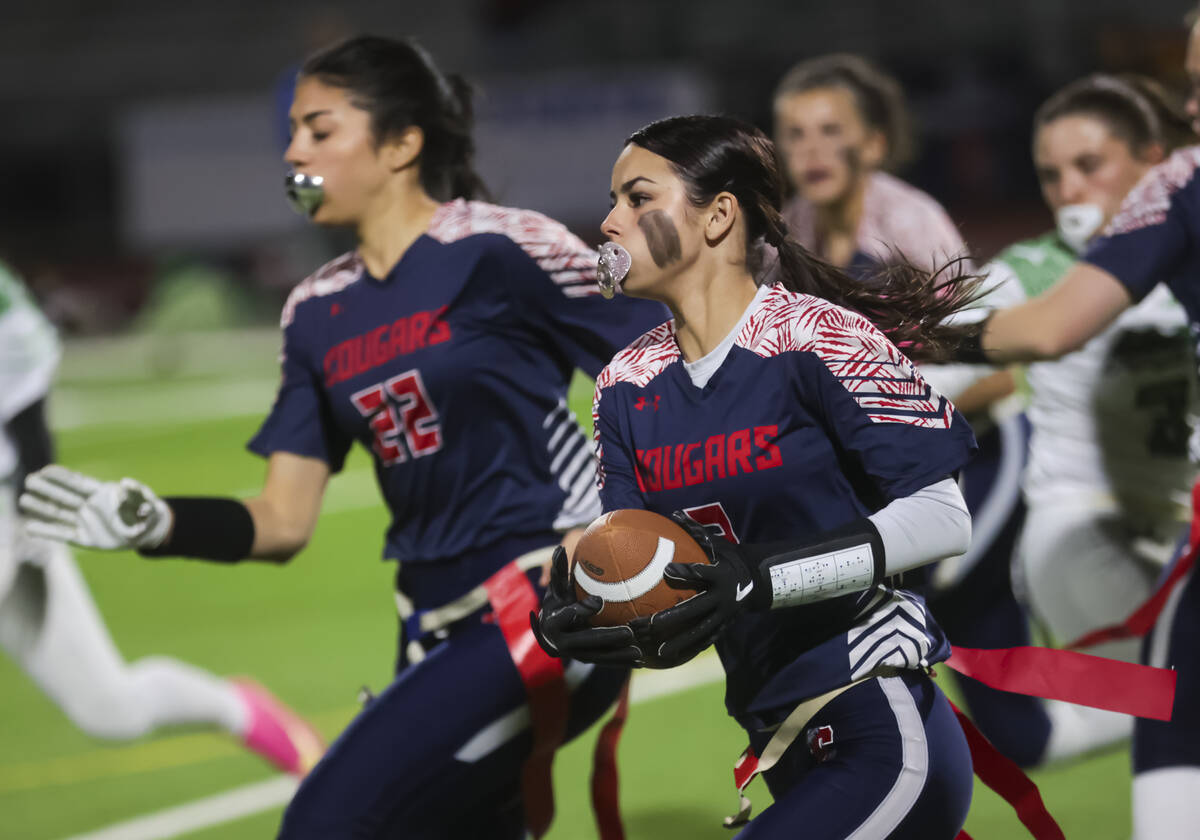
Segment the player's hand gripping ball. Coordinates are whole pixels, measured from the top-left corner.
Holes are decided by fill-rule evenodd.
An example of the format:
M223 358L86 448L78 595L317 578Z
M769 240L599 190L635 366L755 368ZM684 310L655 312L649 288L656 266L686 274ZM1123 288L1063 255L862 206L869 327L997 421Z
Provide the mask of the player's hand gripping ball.
M648 616L635 618L630 623L640 646L665 667L688 661L714 642L724 627L742 612L768 610L772 601L769 582L763 578L762 570L744 555L741 547L720 535L720 529L699 524L682 511L675 511L671 517L689 536L711 562L707 563L669 563L662 574L669 586L694 593L672 606L666 607Z
M664 571L670 563L710 563L709 557L695 540L679 524L659 514L644 510L627 509L614 511L599 517L586 529L575 550L573 573L577 597L581 600L593 595L602 601L600 609L589 621L593 627L609 627L627 624L634 619L651 615L686 600L695 593L695 589L674 589L664 578Z
M665 517L644 510L620 510L602 516L588 527L575 549L573 568L569 568L565 552L560 549L555 553L549 588L539 613L530 617L540 645L550 654L590 662L664 668L679 664L683 659L664 660L642 643L628 621L653 615L694 595L696 591L674 587L663 579L663 572L669 563L709 563L708 556L684 529Z

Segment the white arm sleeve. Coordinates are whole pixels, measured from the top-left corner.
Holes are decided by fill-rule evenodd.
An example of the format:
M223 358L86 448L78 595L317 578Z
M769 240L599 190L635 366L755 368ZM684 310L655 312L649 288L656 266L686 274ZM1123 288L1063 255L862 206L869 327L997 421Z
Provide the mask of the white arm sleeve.
M965 553L968 549L971 537L971 517L957 483L952 478L946 478L905 497L897 499L868 517L879 532L884 547L885 575L892 575L939 560Z
M819 545L771 556L765 560L772 595L770 605L772 609L796 606L869 588L884 577L966 552L971 536L971 520L957 483L949 477L892 502L869 518L879 536L878 543L864 533L832 538ZM876 550L882 543L882 569Z

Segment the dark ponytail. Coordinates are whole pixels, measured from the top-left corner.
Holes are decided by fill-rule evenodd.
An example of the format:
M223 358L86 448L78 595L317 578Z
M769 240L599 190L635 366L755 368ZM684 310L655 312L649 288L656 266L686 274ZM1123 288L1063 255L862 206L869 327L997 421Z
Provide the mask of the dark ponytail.
M817 296L866 316L914 361L949 361L965 335L963 328L945 325L945 319L974 302L980 293L978 278L961 272L965 261L955 260L931 274L902 260L858 282L835 266L813 255L789 234L780 210L784 186L771 142L758 128L733 118L721 116L690 116L665 119L638 130L625 141L665 158L684 183L692 204L705 207L722 191L736 196L746 221L747 267L756 275L760 273L765 243L778 253L780 283L790 291Z
M457 129L455 133L459 144L452 154L448 154L445 175L448 196L452 198L472 198L491 199L490 194L484 182L474 169L475 146L473 137L474 119L474 89L466 79L456 72L446 76L454 102L457 107Z
M419 164L422 187L437 201L488 196L487 190L474 168L472 89L458 74L442 75L426 52L412 41L358 35L314 54L303 64L298 78L312 77L328 85L346 90L353 105L369 113L376 143L381 143L412 126L419 127L425 136Z

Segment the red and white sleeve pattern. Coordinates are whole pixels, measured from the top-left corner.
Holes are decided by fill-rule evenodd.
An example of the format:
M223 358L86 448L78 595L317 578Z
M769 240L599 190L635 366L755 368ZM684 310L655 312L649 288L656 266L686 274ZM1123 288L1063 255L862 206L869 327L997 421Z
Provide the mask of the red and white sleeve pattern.
M621 382L627 382L639 387L644 387L680 356L674 336L674 320L665 322L642 336L615 356L611 362L602 370L596 381L592 408L593 438L597 463L597 486L602 490L605 482L605 463L601 433L600 404L606 390Z
M547 274L567 297L580 297L600 293L595 281L598 254L560 223L536 211L504 207L476 201L458 199L443 205L437 212L428 232L430 236L442 242L452 242L471 235L483 233L502 233L519 245Z
M363 265L356 252L348 252L327 263L303 281L293 288L286 301L281 316L281 328L286 329L294 320L296 308L306 300L337 293L362 277Z
M926 382L912 362L906 357L865 317L815 297L791 293L778 286L762 303L738 336L737 344L763 357L769 357L792 351L811 353L818 357L833 376L875 423L899 423L928 428L949 428L953 418L953 405Z
M1200 167L1200 146L1192 146L1177 151L1166 161L1150 170L1125 197L1120 209L1103 232L1103 236L1113 236L1160 224L1165 220L1170 207L1173 194L1192 181Z

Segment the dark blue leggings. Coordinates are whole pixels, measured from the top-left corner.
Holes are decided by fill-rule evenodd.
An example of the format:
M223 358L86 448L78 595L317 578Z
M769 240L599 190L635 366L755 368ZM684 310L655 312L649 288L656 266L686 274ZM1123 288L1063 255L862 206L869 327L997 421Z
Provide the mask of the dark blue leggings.
M1139 718L1135 719L1132 756L1134 773L1138 773L1170 767L1200 767L1200 576L1195 568L1178 585L1166 602L1153 629L1145 638L1142 649L1143 664L1172 669L1177 672L1176 694L1171 721L1165 722Z
M392 683L355 718L303 782L284 815L279 834L280 840L381 840L385 838L468 840L512 840L525 836L519 774L532 745L524 689L498 626L472 619L461 624L420 663L404 667ZM567 738L575 737L600 717L617 697L628 671L568 663L568 685L573 684Z
M852 688L830 701L809 723L804 734L763 777L776 800L737 836L737 840L800 838L807 840L883 840L953 840L966 819L973 788L973 771L966 740L946 698L927 675L914 671L899 676L870 680ZM751 743L760 752L769 734L751 733Z

